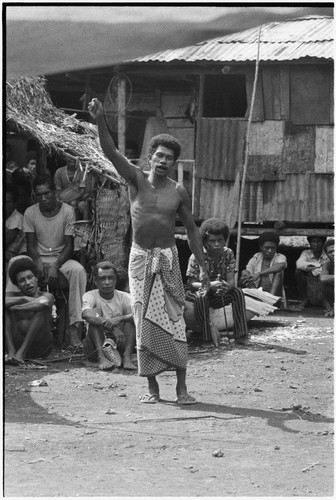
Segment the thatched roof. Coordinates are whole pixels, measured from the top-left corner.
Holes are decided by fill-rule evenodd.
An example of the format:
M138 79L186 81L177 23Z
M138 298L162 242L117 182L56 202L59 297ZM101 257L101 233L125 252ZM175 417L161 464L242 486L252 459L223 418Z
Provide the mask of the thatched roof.
M124 185L124 181L119 175L111 163L105 156L100 148L96 126L85 122L81 122L74 117L67 114L54 106L46 89L46 81L44 77L23 77L6 83L6 122L23 134L36 139L49 154L60 154L65 150L74 156L78 156L81 163L90 165L106 172Z

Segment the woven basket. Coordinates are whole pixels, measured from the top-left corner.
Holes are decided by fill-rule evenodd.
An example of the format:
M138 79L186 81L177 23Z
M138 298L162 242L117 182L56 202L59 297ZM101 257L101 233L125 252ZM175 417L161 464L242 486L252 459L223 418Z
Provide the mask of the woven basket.
M112 339L106 339L104 342L103 346L102 346L105 357L110 361L117 367L120 367L122 364L122 359L117 349L117 347L115 343Z

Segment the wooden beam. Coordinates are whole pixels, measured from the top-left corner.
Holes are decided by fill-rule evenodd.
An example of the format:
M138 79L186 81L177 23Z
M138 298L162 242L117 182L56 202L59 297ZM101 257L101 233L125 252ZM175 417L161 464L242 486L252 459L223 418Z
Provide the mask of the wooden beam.
M126 120L126 83L124 78L120 76L118 80L118 148L121 153L125 155L125 142Z
M196 123L196 138L195 157L194 180L194 194L193 215L199 218L200 210L200 188L201 182L198 176L198 161L197 154L200 147L200 140L201 120L203 115L204 99L204 91L205 75L200 75L199 78L198 101Z
M326 228L311 228L298 227L294 228L286 228L278 231L279 236L315 236L334 237L335 232L334 229ZM272 228L250 228L242 228L241 232L242 236L258 236L266 231L272 231ZM175 229L175 234L182 235L186 234L184 226L176 226ZM230 236L237 236L237 228L235 228L230 231Z

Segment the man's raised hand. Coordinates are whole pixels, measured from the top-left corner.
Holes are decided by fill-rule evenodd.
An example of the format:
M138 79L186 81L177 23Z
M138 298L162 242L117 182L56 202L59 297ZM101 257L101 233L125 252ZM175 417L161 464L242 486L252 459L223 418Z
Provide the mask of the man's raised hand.
M102 117L104 112L103 110L103 106L101 102L96 98L93 98L90 102L88 106L88 109L92 118L95 120L97 120L101 115Z

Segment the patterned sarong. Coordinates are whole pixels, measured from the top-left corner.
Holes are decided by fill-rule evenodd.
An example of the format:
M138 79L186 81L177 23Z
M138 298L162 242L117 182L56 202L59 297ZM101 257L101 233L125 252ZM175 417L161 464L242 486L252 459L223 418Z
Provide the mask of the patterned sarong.
M233 336L235 339L243 337L248 334L248 329L246 317L246 308L244 295L241 289L235 287L224 295L223 297L217 296L211 293L203 293L187 291L186 300L194 303L196 320L201 325L202 331L202 337L203 341L212 341L213 339L211 334L209 312L209 307L216 309L220 309L232 303L233 323Z
M187 363L187 346L183 311L185 296L180 270L177 249L176 247L162 249L158 247L151 249L144 249L133 243L130 254L129 271L130 288L134 318L136 329L138 364L139 376L154 376L165 370L174 369L186 369Z

